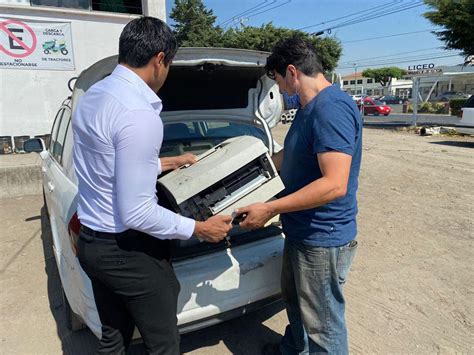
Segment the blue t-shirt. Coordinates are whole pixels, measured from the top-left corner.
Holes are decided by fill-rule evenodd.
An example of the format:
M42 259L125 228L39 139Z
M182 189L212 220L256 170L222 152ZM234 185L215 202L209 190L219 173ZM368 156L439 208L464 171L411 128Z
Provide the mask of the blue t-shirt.
M358 210L356 196L361 159L362 129L362 123L361 116L353 100L336 86L329 86L323 90L303 108L299 109L284 142L284 156L280 175L285 185L282 197L295 192L314 181L323 177L317 159L317 153L334 151L341 152L352 156L352 160L346 196L337 199L325 205L312 209L282 214L281 218L284 232L287 238L299 241L311 246L328 247L334 247L343 245L354 239L357 233L356 215Z

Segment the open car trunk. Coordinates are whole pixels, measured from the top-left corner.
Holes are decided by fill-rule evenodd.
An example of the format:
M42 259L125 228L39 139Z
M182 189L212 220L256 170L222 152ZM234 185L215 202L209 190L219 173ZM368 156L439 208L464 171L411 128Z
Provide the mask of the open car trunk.
M273 139L269 130L279 122L283 109L283 101L275 82L266 76L264 67L268 53L248 50L217 48L180 48L172 63L167 80L158 93L163 102L163 110L161 114L164 125L164 139L160 156L171 156L186 153L201 154L228 138L241 135L251 135L262 140L272 155L273 151ZM228 239L218 244L201 243L194 237L187 241L173 241L173 259L179 259L202 254L282 233L279 227L270 226L260 230L244 231L237 227L233 228ZM76 82L72 104L73 111L80 97L95 83L110 74L118 63L117 55L99 61L83 72ZM161 194L158 186L159 204L176 212L176 208L168 203L165 196Z

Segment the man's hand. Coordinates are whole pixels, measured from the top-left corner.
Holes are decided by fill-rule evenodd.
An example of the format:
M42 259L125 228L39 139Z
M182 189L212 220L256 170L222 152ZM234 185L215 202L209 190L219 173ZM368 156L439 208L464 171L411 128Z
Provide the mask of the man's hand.
M201 239L211 243L215 243L219 242L224 239L232 228L231 222L232 220L231 216L216 215L210 218L204 222L196 221L195 227L194 234Z
M269 219L273 218L277 214L269 203L256 203L251 205L244 207L239 208L235 210L236 214L239 215L246 214L245 219L239 224L241 228L248 229L253 229L262 228Z
M177 165L176 168L180 167L181 166L189 164L190 165L195 164L197 161L197 156L193 154L189 153L186 153L176 157L177 161Z
M177 156L160 158L162 172L165 172L170 170L174 170L184 165L189 164L191 165L197 162L197 158L198 157L193 154L189 153L187 153Z

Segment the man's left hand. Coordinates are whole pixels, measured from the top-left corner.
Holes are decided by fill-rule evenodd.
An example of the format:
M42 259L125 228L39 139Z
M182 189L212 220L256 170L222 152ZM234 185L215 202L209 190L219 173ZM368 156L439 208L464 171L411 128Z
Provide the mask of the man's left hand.
M193 154L189 153L185 153L176 157L177 161L177 167L180 167L184 165L191 165L196 163L197 161L197 156Z
M262 228L266 222L275 216L276 214L268 203L256 203L251 205L244 207L239 208L235 210L236 214L239 215L245 214L246 216L244 220L239 224L240 227L246 229L255 229Z

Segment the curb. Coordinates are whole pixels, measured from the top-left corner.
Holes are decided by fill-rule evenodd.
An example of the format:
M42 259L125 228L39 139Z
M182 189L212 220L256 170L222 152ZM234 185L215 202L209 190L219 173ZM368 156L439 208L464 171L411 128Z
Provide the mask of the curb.
M0 198L8 198L26 195L42 194L42 175L40 166L36 164L32 165L8 166L4 167L0 167Z

